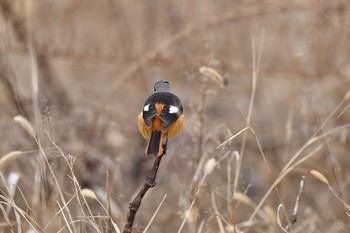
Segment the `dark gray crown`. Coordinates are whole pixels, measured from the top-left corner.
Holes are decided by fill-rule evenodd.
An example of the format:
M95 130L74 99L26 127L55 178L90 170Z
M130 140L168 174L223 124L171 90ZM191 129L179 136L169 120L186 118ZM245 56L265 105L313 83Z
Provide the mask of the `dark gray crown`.
M154 91L157 92L168 92L172 93L172 91L170 87L170 82L166 80L159 80L161 81L157 81L154 85Z

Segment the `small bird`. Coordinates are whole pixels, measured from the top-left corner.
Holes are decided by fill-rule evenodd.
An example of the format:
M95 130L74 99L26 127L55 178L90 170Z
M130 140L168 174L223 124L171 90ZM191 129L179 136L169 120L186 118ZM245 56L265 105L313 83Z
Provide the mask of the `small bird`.
M168 138L171 138L180 132L184 122L184 118L183 107L180 100L172 91L170 87L170 82L165 80L159 80L154 85L154 92L145 102L142 110L138 117L138 124L139 130L145 139L150 139L145 151L146 155L153 155L159 157L165 153L164 148L166 148Z

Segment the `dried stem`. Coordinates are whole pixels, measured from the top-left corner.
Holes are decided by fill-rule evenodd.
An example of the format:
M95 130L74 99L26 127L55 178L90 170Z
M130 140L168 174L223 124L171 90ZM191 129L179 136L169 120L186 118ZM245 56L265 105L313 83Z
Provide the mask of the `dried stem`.
M202 89L201 104L201 105L198 111L199 119L200 131L198 141L198 155L197 153L198 163L197 161L198 166L193 179L193 185L194 205L192 211L192 217L193 221L192 223L193 229L192 227L192 232L195 233L197 232L197 225L198 217L199 205L199 201L196 194L198 192L199 188L199 177L201 169L203 166L207 156L203 152L203 148L205 132L204 125L205 127L205 121L206 99L207 89L205 85Z
M130 203L129 208L129 212L126 223L124 228L123 233L130 233L132 232L132 228L136 214L141 204L143 198L149 188L153 188L156 184L156 181L155 181L158 169L159 168L162 157L166 154L166 145L167 144L163 145L163 154L155 159L154 164L144 184L139 192L132 202Z
M293 224L295 224L297 220L299 206L301 198L304 188L305 180L305 176L302 176L300 181L299 192L297 196L297 197L294 209L292 215L290 216L289 223L286 228L287 231L290 231Z

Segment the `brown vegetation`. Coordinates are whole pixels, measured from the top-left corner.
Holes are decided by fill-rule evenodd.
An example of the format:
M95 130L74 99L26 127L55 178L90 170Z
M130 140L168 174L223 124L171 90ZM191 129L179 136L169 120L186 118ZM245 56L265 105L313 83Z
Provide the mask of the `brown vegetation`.
M132 232L217 232L350 232L350 160L349 156L350 52L350 4L348 0L272 1L129 1L123 0L87 1L1 0L0 9L0 232L117 232L123 230L130 201L135 197L151 169L154 159L144 155L146 142L137 130L137 116L147 96L151 93L156 80L167 79L184 104L186 119L185 126L180 135L169 141L167 151L158 170L157 185L146 193L136 217ZM301 196L300 181L305 176L304 188Z

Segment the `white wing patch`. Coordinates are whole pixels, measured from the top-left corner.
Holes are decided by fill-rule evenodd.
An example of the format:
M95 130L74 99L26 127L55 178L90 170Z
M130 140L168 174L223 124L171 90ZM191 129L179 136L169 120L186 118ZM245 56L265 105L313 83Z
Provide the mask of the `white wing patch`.
M145 104L143 111L149 111L149 108L150 104L146 105Z
M173 106L171 105L169 109L169 113L172 114L177 113L179 110L179 108L175 106Z

